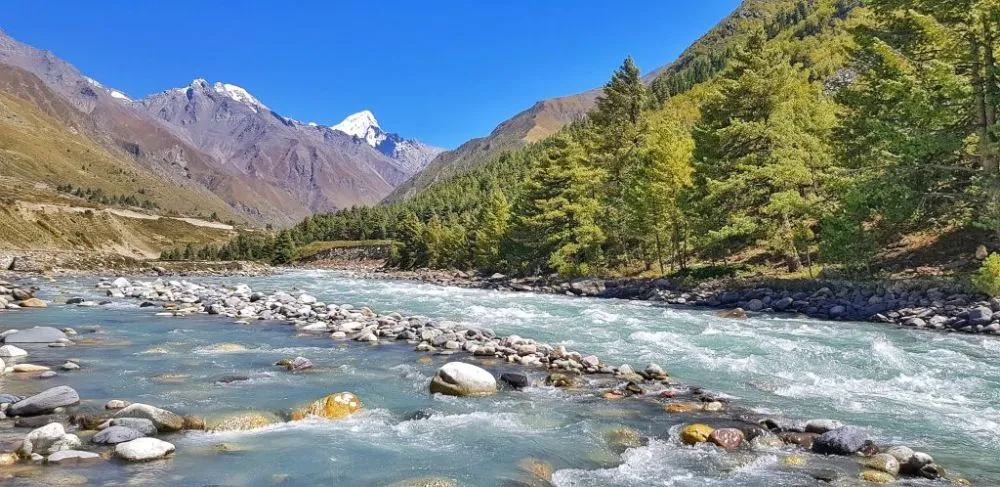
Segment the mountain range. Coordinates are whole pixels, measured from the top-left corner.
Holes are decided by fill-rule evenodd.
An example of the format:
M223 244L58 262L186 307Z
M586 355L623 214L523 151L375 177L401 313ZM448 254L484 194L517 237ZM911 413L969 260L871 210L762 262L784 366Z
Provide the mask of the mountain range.
M188 215L210 215L257 224L288 226L310 215L354 206L405 200L434 184L470 170L507 152L546 138L587 113L594 105L600 89L544 100L500 123L489 135L471 140L449 152L384 130L369 110L360 111L331 126L303 123L275 112L245 89L234 84L196 79L186 86L168 89L138 100L86 76L53 54L20 43L0 32L0 87L8 94L31 102L32 106L64 126L70 136L85 138L94 143L119 170L171 188L151 194L165 211ZM644 78L645 82L711 65L714 53L726 51L740 21L769 16L769 1L744 1L739 8L681 54L675 62L652 70ZM54 186L88 178L74 167L52 168L42 175L21 169L28 183L42 182ZM32 164L15 160L0 152L0 165L12 168ZM148 187L120 183L120 193L151 192Z
M5 175L23 174L23 181L6 180L5 187L33 187L35 195L47 187L88 184L87 188L127 196L140 194L155 200L162 211L192 216L209 216L260 224L289 225L311 214L378 202L423 167L443 150L383 130L371 112L363 111L332 127L296 121L272 110L246 90L234 84L197 79L184 87L169 89L138 100L82 74L73 66L50 53L19 43L0 30L0 86L4 92L29 104L8 103L4 108L12 112L36 111L50 120L47 126L57 133L49 138L79 139L114 167L114 172L133 175L111 186L71 157L55 161L0 151L0 163ZM162 190L152 190L153 181Z

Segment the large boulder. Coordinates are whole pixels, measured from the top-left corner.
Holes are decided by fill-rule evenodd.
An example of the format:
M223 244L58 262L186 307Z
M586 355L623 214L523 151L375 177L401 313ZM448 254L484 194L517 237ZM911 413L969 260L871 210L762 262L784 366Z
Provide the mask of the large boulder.
M38 394L26 398L12 404L8 409L6 413L10 416L16 416L35 415L49 413L57 408L72 405L78 403L80 399L78 394L75 390L68 386L58 386L46 390Z
M300 420L309 417L318 417L328 419L342 419L359 410L363 407L359 398L351 392L340 392L322 398L294 411L291 416L292 420Z
M150 420L156 427L158 431L167 432L180 431L184 426L184 421L182 417L172 412L163 409L148 405L139 403L135 403L117 412L114 417L117 418L140 418Z
M865 429L855 426L843 426L822 434L814 440L812 447L812 451L819 454L842 455L851 455L861 450L869 439L868 433Z
M124 426L111 426L102 430L92 437L91 442L99 444L105 444L112 445L122 443L146 436L143 432Z
M66 434L64 426L60 423L56 422L34 429L25 436L20 447L19 452L23 457L29 457L33 453L45 454L58 442L63 439Z
M497 381L490 372L474 365L462 362L450 362L441 367L434 376L430 384L430 392L456 396L474 396L495 394L497 389Z
M154 438L145 437L122 443L117 444L114 451L116 456L122 459L129 461L137 462L154 460L166 457L175 451L174 445L170 443Z
M3 342L8 344L13 343L51 343L66 339L68 339L64 332L56 328L50 327L35 327L31 328L23 329L10 333L3 337Z
M4 345L0 347L0 357L6 358L10 358L23 357L29 355L26 351L13 345Z

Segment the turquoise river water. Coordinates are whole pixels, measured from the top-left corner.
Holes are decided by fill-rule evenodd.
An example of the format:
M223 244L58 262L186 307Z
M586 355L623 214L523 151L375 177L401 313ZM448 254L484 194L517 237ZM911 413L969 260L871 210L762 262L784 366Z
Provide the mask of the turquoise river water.
M251 410L283 412L336 391L352 391L362 399L365 410L344 421L299 421L243 433L186 432L162 437L178 446L174 458L137 466L111 462L76 468L46 468L38 482L55 483L68 475L95 485L383 485L419 478L450 478L462 486L533 485L532 476L519 466L528 457L550 464L556 486L780 486L825 485L780 460L784 453L758 454L722 451L713 447L684 447L675 439L678 425L692 418L673 417L640 401L604 401L595 396L540 387L483 398L451 398L429 395L426 385L446 356L422 364L409 344L374 346L295 336L288 325L260 322L240 326L215 316L154 317L156 308L138 308L138 301L124 300L91 309L55 304L43 310L0 312L0 328L42 325L78 328L85 343L66 348L28 347L31 363L56 366L73 357L83 368L48 380L7 375L0 378L0 391L27 394L64 383L76 389L87 405L98 407L109 399L125 399L210 418L234 411ZM758 411L801 419L830 418L869 427L876 438L930 452L938 463L980 485L1000 485L1000 339L921 332L865 323L839 323L768 316L726 321L707 311L661 307L650 303L461 289L401 281L360 279L332 271L297 271L261 278L218 278L212 282L246 283L261 291L304 289L324 301L456 321L556 344L640 369L655 361L680 380L728 395L733 402ZM38 281L43 298L99 297L93 277ZM618 452L606 445L605 432L625 424L651 438L646 445ZM276 360L300 355L312 359L316 370L292 375L272 365ZM212 344L236 343L247 347L245 352L213 352ZM217 379L229 375L247 375L251 380L222 385ZM513 365L491 364L491 371L515 370ZM25 434L9 428L1 432L7 438ZM169 353L143 353L157 346ZM85 333L98 324L101 333Z

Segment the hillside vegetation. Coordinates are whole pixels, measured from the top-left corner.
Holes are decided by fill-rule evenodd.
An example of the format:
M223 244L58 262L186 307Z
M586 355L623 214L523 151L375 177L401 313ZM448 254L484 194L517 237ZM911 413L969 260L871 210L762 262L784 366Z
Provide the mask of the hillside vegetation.
M888 247L910 233L960 232L995 247L1000 229L1000 177L996 117L1000 95L994 54L1000 8L987 1L869 1L865 7L841 0L755 2L759 15L730 19L703 40L695 54L665 71L649 86L642 82L638 68L628 58L603 89L591 114L539 143L503 155L471 171L439 182L408 201L311 217L277 237L273 247L293 247L317 240L395 239L403 244L392 262L399 267L455 267L524 274L556 272L569 276L686 268L699 262L722 264L738 258L771 263L794 273L818 262L830 268L871 273L879 267Z

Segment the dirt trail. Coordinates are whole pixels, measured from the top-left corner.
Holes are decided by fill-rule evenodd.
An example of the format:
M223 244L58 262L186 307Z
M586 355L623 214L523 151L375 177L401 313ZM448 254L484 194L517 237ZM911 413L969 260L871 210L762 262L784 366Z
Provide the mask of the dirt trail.
M224 230L234 230L232 225L195 218L187 217L169 217L158 215L153 215L127 209L107 208L102 209L47 203L38 203L34 202L18 201L17 205L23 210L35 212L63 212L82 213L88 211L106 213L127 218L133 218L147 220L158 220L162 218L166 218L185 222L195 226Z

